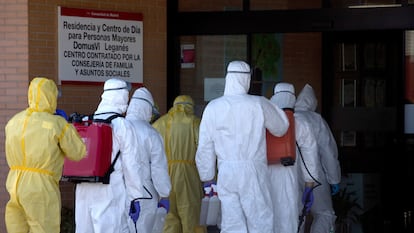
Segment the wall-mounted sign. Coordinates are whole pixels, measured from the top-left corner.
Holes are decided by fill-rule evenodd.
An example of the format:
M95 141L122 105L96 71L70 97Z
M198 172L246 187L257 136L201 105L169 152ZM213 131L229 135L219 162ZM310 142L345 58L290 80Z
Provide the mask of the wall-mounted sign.
M89 82L96 83L103 82L110 78L115 77L121 78L132 83L143 83L143 17L141 13L135 13L80 9L62 7L58 7L58 19L59 81L63 83Z
M182 45L181 46L181 68L194 68L195 66L195 49L194 44L184 44Z

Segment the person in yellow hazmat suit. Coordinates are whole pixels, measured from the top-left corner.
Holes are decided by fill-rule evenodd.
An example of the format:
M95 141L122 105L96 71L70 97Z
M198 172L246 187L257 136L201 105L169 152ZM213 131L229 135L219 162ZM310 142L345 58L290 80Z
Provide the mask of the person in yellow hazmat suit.
M65 157L77 161L83 158L86 153L86 147L76 129L62 117L55 114L57 104L58 90L54 80L42 77L36 77L30 83L28 91L28 101L29 107L13 116L5 126L5 146L7 163L10 169L7 177L6 186L10 196L5 212L5 222L8 233L26 232L37 233L53 233L60 232L61 200L59 185Z
M170 210L166 218L163 233L185 233L204 232L207 228L199 226L199 222L201 206L201 200L203 196L202 183L199 177L195 162L195 155L197 147L200 119L194 113L194 103L192 98L187 95L180 95L175 98L172 108L168 112L152 124L158 130L163 138L168 164L168 169L171 180L172 188L169 196L170 206Z

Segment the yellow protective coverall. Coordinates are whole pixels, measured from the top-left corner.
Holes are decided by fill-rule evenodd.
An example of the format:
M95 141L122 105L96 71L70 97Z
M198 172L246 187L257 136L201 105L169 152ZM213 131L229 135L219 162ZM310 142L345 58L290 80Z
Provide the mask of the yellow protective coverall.
M76 129L62 117L54 114L56 109L58 92L55 82L47 78L37 77L31 81L28 91L28 108L18 113L10 119L5 128L5 146L7 163L10 169L7 177L6 186L10 196L5 212L5 221L8 233L55 233L60 232L61 200L59 185L65 156L73 160L80 160L85 156L86 147Z
M202 186L195 163L195 157L198 141L198 136L200 120L194 113L194 103L191 97L187 95L179 95L174 101L173 107L164 115L154 122L153 126L159 131L163 138L168 162L168 169L171 180L172 187L169 198L170 202L170 210L166 217L163 233L188 233L201 232L206 231L199 224L201 204L201 200L203 195Z

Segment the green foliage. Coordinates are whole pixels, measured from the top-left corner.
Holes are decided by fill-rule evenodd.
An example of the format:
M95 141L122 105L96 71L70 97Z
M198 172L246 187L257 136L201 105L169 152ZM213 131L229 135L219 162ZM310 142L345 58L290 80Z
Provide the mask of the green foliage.
M259 34L254 36L253 40L253 44L254 48L252 52L253 62L253 68L259 68L262 70L264 77L271 77L277 75L277 63L281 56L281 46L279 42L276 38L274 34Z

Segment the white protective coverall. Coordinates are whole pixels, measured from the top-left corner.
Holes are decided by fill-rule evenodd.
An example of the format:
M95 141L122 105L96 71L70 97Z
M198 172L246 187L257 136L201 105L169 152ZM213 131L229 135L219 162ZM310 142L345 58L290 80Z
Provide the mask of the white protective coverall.
M29 107L13 116L8 122L5 128L5 149L7 162L10 169L7 178L6 187L10 197L5 210L5 221L8 233L21 232L41 233L48 232L60 232L61 210L61 195L59 187L59 181L61 177L65 156L69 159L78 161L85 156L86 147L76 129L63 118L54 114L56 109L58 92L56 85L53 80L41 77L36 77L30 83L28 91L28 101Z
M241 233L245 232L256 233L273 233L273 212L271 203L269 174L267 166L266 145L265 135L267 128L274 136L280 136L286 133L289 123L285 113L264 97L251 95L248 94L251 79L250 66L242 61L233 61L228 64L225 86L224 95L211 101L204 110L200 126L199 143L196 155L196 164L202 181L209 181L213 179L216 173L216 161L218 166L217 181L218 196L221 202L222 219L221 228L222 233L234 232Z
M310 183L315 182L313 178L317 179L317 146L316 139L311 130L309 123L295 113L295 134L297 146L296 147L296 160L293 166L284 166L281 164L275 164L269 165L271 184L271 191L273 202L275 228L275 232L292 233L296 233L298 229L298 218L303 207L301 200L304 185L303 181ZM294 86L289 83L278 83L274 89L274 94L271 98L271 101L281 108L293 109L296 101ZM304 229L304 221L300 227ZM299 153L297 145L300 149Z
M319 113L315 112L317 105L317 100L313 88L308 84L306 84L299 94L295 106L295 114L300 114L309 121L317 139L318 147L318 152L320 164L318 171L319 180L322 185L314 190L314 197L315 199L311 209L311 213L313 217L313 222L311 226L311 233L324 232L328 233L331 229L335 229L335 224L336 216L333 208L330 184L339 184L341 180L341 173L340 164L338 158L338 154L337 145L327 122L323 119Z
M126 195L139 197L143 195L143 187L140 173L138 169L139 165L135 155L139 154L131 124L124 117L117 117L111 121L113 146L112 155L112 161L114 160L118 151L121 151L118 159L115 164L114 169L110 176L110 184L84 182L76 185L75 208L76 233L105 233L128 232L127 222L129 218L128 211L125 207ZM104 85L104 91L101 96L101 100L94 114L94 119L106 119L116 113L120 114L124 114L127 110L129 95L129 84L120 79L113 78L106 81Z
M141 175L145 189L144 196L128 196L126 202L126 207L129 209L131 201L139 197L140 213L136 226L130 217L128 222L129 228L131 233L151 233L153 228L157 207L159 199L168 197L171 189L171 185L170 178L168 174L168 169L167 160L162 139L157 130L153 128L150 122L153 114L153 110L155 110L153 98L151 94L147 88L141 87L135 91L130 101L127 112L126 119L131 122L136 136L134 145L139 149L136 159L139 161L139 167L136 168Z

